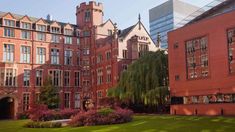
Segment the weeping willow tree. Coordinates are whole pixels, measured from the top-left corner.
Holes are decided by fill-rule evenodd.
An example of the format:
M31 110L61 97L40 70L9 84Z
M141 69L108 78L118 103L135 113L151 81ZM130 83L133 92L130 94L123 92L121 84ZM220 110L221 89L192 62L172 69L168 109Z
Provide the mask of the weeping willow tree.
M149 106L154 106L163 105L167 102L166 98L169 94L168 89L168 62L167 55L163 52L165 51L158 51L156 52L149 52L147 53L139 59L130 65L129 66L127 70L122 73L121 77L117 86L113 88L112 88L108 91L108 95L111 97L116 97L123 101L128 101L133 104L143 104Z

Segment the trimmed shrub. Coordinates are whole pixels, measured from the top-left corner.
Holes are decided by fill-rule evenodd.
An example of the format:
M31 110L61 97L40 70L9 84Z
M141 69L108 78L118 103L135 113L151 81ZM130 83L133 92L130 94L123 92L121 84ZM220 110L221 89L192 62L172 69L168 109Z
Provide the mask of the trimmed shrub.
M99 109L97 112L101 115L105 115L104 116L110 115L109 114L114 112L114 110L110 108L101 108L103 109Z
M68 119L72 117L70 116L75 116L78 112L79 114L79 110L66 109L58 111L52 110L50 110L46 107L48 106L43 105L40 105L36 106L29 110L29 116L31 120L36 121L48 121L53 120Z
M133 112L131 110L118 108L119 109L114 110L109 108L103 108L105 109L95 110L90 110L87 112L81 112L76 115L77 116L72 117L70 122L69 123L70 125L74 127L85 126L104 125L115 124L125 123L126 122L130 122L132 119Z
M32 121L27 123L23 126L25 127L30 128L61 128L62 124L63 123L55 122L34 122Z

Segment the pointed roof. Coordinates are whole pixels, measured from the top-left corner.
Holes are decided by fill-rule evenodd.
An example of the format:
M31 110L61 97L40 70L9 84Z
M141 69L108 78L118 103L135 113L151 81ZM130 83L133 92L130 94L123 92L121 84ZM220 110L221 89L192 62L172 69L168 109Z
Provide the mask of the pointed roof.
M10 15L12 18L17 19L12 13L8 12L4 14L2 14L4 15L0 17L6 17L4 16Z
M114 27L114 24L111 19L108 19L106 22L100 25L101 27L108 23L109 21Z

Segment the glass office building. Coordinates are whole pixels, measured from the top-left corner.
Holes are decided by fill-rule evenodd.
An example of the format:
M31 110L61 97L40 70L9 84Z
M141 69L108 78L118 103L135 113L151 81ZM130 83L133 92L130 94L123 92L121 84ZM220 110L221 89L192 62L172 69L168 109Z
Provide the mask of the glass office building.
M154 41L155 42L157 41L158 33L161 35L161 48L167 48L167 33L172 30L177 28L177 24L179 23L185 18L191 14L199 9L198 7L183 2L179 0L170 0L166 2L149 10L149 14L150 30L150 34L152 38Z

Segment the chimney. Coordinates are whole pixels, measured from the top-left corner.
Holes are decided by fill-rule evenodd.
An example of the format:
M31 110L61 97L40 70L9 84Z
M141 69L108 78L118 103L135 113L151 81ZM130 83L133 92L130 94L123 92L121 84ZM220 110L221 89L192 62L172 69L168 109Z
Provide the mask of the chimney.
M47 17L47 19L48 21L52 21L53 19L52 15L48 14Z

